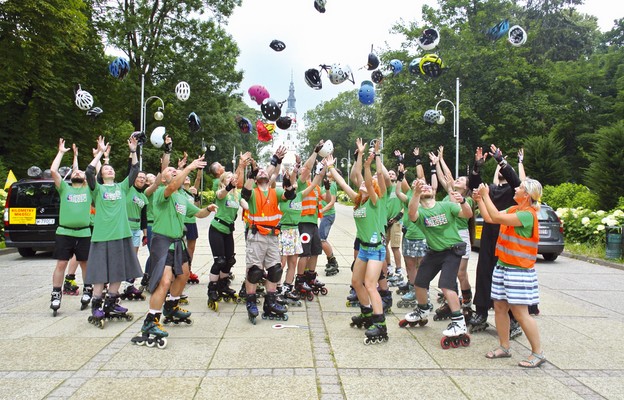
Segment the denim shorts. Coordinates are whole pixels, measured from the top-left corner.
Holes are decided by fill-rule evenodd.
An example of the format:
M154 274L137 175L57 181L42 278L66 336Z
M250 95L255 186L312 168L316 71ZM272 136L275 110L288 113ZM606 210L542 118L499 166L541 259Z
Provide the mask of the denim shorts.
M371 261L369 260L376 261L385 261L386 257L386 250L385 246L379 246L375 248L371 248L364 246L360 246L359 252L358 254L358 258L366 262Z
M132 238L132 243L134 247L139 247L141 246L142 230L140 229L136 230L131 230Z
M332 215L327 215L322 218L320 222L319 229L319 234L321 241L326 241L330 232L330 230L332 226L335 221L335 214L330 214Z

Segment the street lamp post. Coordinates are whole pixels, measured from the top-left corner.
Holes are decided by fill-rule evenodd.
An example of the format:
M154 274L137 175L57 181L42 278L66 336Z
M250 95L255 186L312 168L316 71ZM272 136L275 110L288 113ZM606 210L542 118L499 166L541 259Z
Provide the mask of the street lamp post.
M347 169L346 170L348 184L350 187L350 171L351 165L350 158L350 154L348 151L348 157L346 158L341 158L341 167L344 167L345 165L345 159L347 163L346 164Z
M160 100L161 105L154 114L154 119L158 121L162 120L164 116L163 112L165 107L164 102L160 97L156 96L151 96L144 100L145 93L144 82L144 75L143 73L141 84L141 106L140 124L141 122L140 130L143 136L146 137L146 123L147 105L149 101L154 100ZM139 146L139 169L142 170L142 143Z
M459 177L458 173L459 169L459 84L459 78L456 78L456 99L455 103L447 99L443 99L438 102L435 107L435 111L438 111L438 106L444 102L448 102L453 108L453 135L456 141L455 150L455 178ZM440 112L437 122L438 124L442 124L446 121L444 117Z

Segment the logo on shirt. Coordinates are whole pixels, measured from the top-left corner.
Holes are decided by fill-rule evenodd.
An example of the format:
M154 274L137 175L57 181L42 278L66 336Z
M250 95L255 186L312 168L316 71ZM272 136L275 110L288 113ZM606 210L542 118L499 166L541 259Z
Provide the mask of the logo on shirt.
M146 207L145 206L145 201L143 201L143 199L137 196L133 196L135 197L132 197L132 202L138 206L140 208Z
M448 224L448 220L446 214L441 214L433 216L424 218L424 223L425 227L430 227L441 226L447 224Z
M66 200L71 203L82 203L87 202L87 194L85 193L81 194L68 194Z
M360 207L362 208L355 209L353 213L354 218L366 218L366 210L368 210L364 207Z
M184 204L176 202L175 203L175 208L176 212L185 216L186 215L187 207L187 206L184 202Z
M119 200L122 198L122 194L120 190L117 190L113 192L104 192L102 196L102 199L106 201L114 201Z
M290 202L289 207L291 210L300 211L302 210L302 203L300 202Z
M229 200L228 198L225 203L226 208L231 208L238 209L239 207L239 203L234 200Z

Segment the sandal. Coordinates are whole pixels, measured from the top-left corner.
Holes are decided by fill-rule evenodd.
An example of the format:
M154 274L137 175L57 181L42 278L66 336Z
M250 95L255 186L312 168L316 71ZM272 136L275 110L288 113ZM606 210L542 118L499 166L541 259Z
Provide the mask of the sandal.
M491 351L486 354L485 357L489 359L507 358L511 357L511 350L512 349L508 348L507 349L502 346L498 346L498 347Z
M532 352L531 355L532 357L533 355L533 359L528 359L528 358L518 363L519 366L525 368L534 368L538 367L547 361L546 360L546 359L543 353L543 352L539 354Z

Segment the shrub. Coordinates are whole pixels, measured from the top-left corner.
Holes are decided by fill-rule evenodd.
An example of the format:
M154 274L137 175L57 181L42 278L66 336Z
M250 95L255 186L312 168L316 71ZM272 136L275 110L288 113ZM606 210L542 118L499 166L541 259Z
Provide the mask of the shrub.
M206 191L201 192L203 200L203 202L202 203L204 207L215 202L216 199L216 195L214 191L210 190L206 190Z
M567 242L576 243L588 243L594 245L604 245L606 242L606 231L611 228L620 227L624 226L624 211L621 209L615 209L609 212L601 210L593 211L580 207L578 208L558 208L556 211L557 215L561 218L564 224L565 236Z
M597 194L591 192L589 188L579 184L569 183L564 183L556 186L548 185L544 186L542 200L554 209L563 208L582 208L590 210L598 209L599 201Z
M338 191L337 194L337 201L341 203L342 204L353 206L354 203L353 203L348 195L343 191Z

